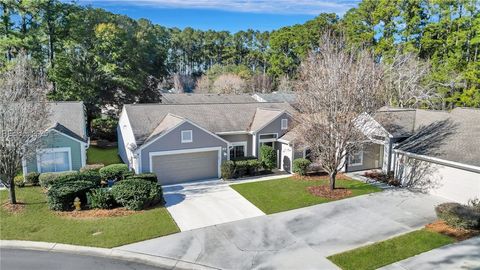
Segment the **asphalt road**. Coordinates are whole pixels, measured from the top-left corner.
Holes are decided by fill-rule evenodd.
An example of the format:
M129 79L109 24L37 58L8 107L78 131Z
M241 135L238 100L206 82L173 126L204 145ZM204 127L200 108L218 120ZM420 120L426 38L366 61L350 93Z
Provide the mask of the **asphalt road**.
M0 270L29 270L33 269L38 270L155 270L163 269L138 263L99 257L78 255L63 253L43 251L6 249L0 249Z

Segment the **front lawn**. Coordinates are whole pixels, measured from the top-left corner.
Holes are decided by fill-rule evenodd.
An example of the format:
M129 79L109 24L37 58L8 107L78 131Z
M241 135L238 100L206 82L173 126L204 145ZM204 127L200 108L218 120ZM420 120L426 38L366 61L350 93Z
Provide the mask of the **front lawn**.
M118 155L118 148L116 147L103 148L96 146L90 146L87 151L87 164L103 164L106 166L112 164L123 163L119 156Z
M375 269L416 255L454 242L453 238L434 232L423 229L415 231L384 241L335 255L327 258L345 270L362 270Z
M301 180L291 177L279 179L240 184L232 184L231 187L260 209L266 214L270 214L289 210L313 205L332 201L332 199L325 198L312 195L307 191L307 187L321 185L328 185L328 180L323 177L312 180ZM339 176L336 182L337 187L349 188L352 192L351 197L380 191L382 190L372 185L349 179L344 176Z
M9 240L27 240L52 242L101 247L113 247L179 232L177 226L166 209L162 207L141 211L127 216L115 217L80 219L76 219L69 217L62 217L47 208L45 195L40 187L16 188L18 201L25 203L25 208L17 213L10 213L1 206L0 211L0 239ZM2 205L8 200L8 191L0 191L0 201Z

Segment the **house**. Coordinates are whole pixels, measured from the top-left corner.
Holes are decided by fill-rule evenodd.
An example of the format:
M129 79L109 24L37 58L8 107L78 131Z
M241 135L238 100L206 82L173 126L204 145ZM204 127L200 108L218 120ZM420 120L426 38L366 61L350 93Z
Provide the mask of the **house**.
M49 125L40 140L38 148L33 156L25 158L22 162L24 175L33 172L43 173L46 172L57 172L77 170L86 165L86 151L88 147L88 140L86 128L86 121L85 108L82 102L57 102L53 103L48 103L49 111L48 121Z
M237 95L229 94L199 94L189 93L177 94L173 94L164 93L162 96L162 104L186 104L209 103L250 103L255 102L255 99L251 96L247 94L241 94Z
M252 98L253 98L259 102L286 102L291 104L295 104L296 102L296 94L293 92L274 92L270 93L257 93L252 96Z
M469 108L457 108L449 112L428 110L414 109L383 108L371 116L361 115L371 120L363 132L369 140L364 145L363 149L349 156L345 170L350 171L379 168L386 173L394 173L396 179L400 180L402 184L423 189L431 193L448 198L452 200L466 203L470 199L480 196L480 110Z
M216 178L220 177L220 166L223 161L249 156L258 156L260 145L270 145L277 151L279 157L285 144L279 141L289 130L295 110L287 103L263 103L253 102L247 103L164 104L145 104L125 105L120 116L118 129L119 147L119 154L123 161L138 173L149 172L155 172L162 184L172 184L186 181ZM277 167L282 168L280 158Z

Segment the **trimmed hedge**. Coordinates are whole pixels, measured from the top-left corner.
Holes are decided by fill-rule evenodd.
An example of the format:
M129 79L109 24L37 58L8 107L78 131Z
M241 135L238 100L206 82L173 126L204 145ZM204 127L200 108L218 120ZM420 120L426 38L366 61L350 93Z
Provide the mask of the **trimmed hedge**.
M293 172L299 174L297 175L305 176L307 173L308 169L311 164L311 161L307 159L302 158L298 158L293 161Z
M24 176L22 175L18 175L14 177L14 185L17 187L21 188L25 186Z
M480 211L477 207L473 206L464 205L457 203L443 203L434 208L438 218L444 221L449 225L454 227L466 229L480 229Z
M101 139L109 141L114 141L118 140L116 138L117 134L116 133L116 129L118 124L118 120L111 118L97 118L92 120L91 127L92 133L92 137L96 139Z
M68 171L66 172L59 172L45 173L41 173L39 177L39 181L40 185L44 188L48 188L51 184L57 181L57 179L59 179L69 175L77 174L79 172L72 171Z
M154 183L156 183L158 182L157 175L154 173L144 173L140 174L136 174L131 176L126 177L125 180L139 180L146 181Z
M89 192L87 194L87 198L88 204L90 208L97 209L110 209L114 207L116 203L112 193L106 188L99 188L97 189L93 189Z
M162 190L160 185L146 181L130 180L125 180L117 183L111 188L111 192L116 202L130 210L141 210L158 203L163 201L163 195Z
M266 145L262 145L260 148L260 160L262 164L262 167L269 171L273 170L277 165L277 157L276 152L274 148Z
M58 182L51 186L47 193L47 201L48 205L51 210L62 211L67 211L73 209L73 203L75 198L78 197L83 205L86 205L87 201L87 197L86 196L87 192L98 186L91 181L86 181L78 180L80 181L62 182Z
M36 186L39 185L39 176L40 174L36 172L30 172L32 173L28 173L25 178L26 183L29 184Z
M89 164L85 166L80 169L80 172L91 171L97 171L97 172L102 168L106 166L103 164Z
M225 161L221 164L221 177L224 179L229 179L233 178L235 170L235 164L233 161L229 160Z
M129 170L128 165L124 164L112 164L99 169L99 172L102 180L122 180L127 176L128 176L132 174Z
M260 168L262 168L262 164L259 160L255 159L241 159L233 161L232 160L224 161L221 166L221 175L223 179L229 179L242 177L247 176L253 176L257 174Z

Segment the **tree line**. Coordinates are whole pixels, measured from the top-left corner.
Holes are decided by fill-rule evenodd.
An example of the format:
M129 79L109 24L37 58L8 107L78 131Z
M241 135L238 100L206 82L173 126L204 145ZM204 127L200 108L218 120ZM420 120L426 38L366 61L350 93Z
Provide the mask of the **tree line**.
M480 57L479 53L480 33L480 9L478 0L445 1L441 0L363 0L358 7L350 10L341 18L335 14L322 13L310 21L268 32L249 30L232 33L225 31L167 28L144 19L136 20L100 9L52 0L2 0L0 4L1 19L0 48L5 54L0 61L0 69L7 69L18 54L24 50L35 64L37 72L46 76L51 84L49 98L55 100L83 100L87 106L90 118L96 115L105 107L120 108L122 104L136 102L159 102L161 98L160 89L175 89L184 91L237 93L247 91L291 90L292 81L298 78L298 69L301 63L310 53L320 50L322 33L330 31L344 35L349 46L361 47L372 51L377 62L394 63L399 59L414 59L418 65L427 66L428 70L421 79L430 94L427 102L417 102L413 105L434 108L446 109L458 106L480 107ZM400 95L391 101L392 105L402 104L408 106L413 104L399 99Z

